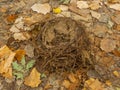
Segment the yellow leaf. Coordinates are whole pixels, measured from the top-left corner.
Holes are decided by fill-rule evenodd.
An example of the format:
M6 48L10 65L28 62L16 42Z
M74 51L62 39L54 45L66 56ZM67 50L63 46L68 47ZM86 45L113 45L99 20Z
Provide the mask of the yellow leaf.
M61 9L60 8L56 8L52 10L54 11L53 12L57 14L61 13Z
M119 75L118 71L114 71L113 74L117 77L119 77Z
M112 81L111 83L108 79L105 83L109 86L113 85L112 84Z
M89 80L85 81L85 87L83 88L90 88L90 90L104 90L103 85L98 79L90 78Z
M74 74L72 72L68 77L71 82L73 83L77 82L77 80Z
M64 87L68 89L69 88L71 84L68 80L64 80L62 84Z
M12 76L12 66L11 65L13 61L15 54L14 52L10 51L10 49L6 46L2 47L2 49L3 51L0 51L4 53L4 55L8 55L1 58L3 59L0 63L0 72L3 77L10 78L11 80ZM9 52L9 56L8 54ZM3 49L3 48L4 48L5 49ZM2 55L2 54L1 53L1 55ZM4 61L4 59L5 59L5 60Z
M25 54L25 50L19 50L15 51L16 53L16 55L15 56L18 61L20 61Z
M41 82L40 77L40 73L35 69L37 68L33 68L29 76L25 78L24 83L24 84L33 88L35 87L39 87L38 86Z
M0 48L0 58L4 58L10 54L11 50L5 45L4 46Z

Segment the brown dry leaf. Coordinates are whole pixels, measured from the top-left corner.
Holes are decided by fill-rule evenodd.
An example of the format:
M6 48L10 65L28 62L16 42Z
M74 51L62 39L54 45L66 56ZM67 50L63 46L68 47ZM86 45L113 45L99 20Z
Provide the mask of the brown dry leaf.
M37 86L41 83L40 76L41 74L35 69L37 68L33 68L29 76L25 78L24 83L24 84L33 88L35 87L39 87Z
M69 88L71 84L68 80L64 80L62 84L64 87L68 89Z
M15 53L11 51L10 51L9 55L7 54L9 53L4 53L4 54L9 56L4 56L5 57L1 59L3 59L0 63L0 69L1 67L0 72L2 75L3 76L7 78L10 78L11 80L12 76L12 66L11 65L15 56ZM7 46L5 46L1 48L7 48L9 52L9 50ZM7 51L6 50L6 52L7 52Z
M52 84L51 86L48 82L44 87L45 90L52 88Z
M26 32L21 33L23 32L19 33L15 33L13 36L15 40L23 41L26 40L30 39L31 36Z
M77 6L80 10L81 9L89 8L87 1L77 1Z
M68 78L72 83L70 85L69 90L76 90L79 85L79 81L77 77L76 79L76 74L70 73L72 74L69 74Z
M115 23L119 25L120 23L120 12L116 11L112 17L111 15L111 18Z
M114 55L120 57L120 51L118 50L114 50L113 53Z
M120 2L120 0L108 0L109 3L116 3Z
M38 4L35 4L31 7L33 11L36 11L37 13L41 13L45 15L45 14L50 13L51 7L48 3L41 4L37 3Z
M32 45L28 44L29 45L26 45L24 49L25 49L26 53L27 56L33 58L34 56L34 47Z
M102 24L98 24L100 23L97 24L96 23L92 29L93 33L97 36L100 37L104 37L105 36L107 31L109 30L106 25Z
M35 13L37 14L32 14L32 16L28 16L24 18L25 25L26 23L28 26L32 25L37 22L42 22L47 20L51 17L50 14L46 14L46 15Z
M120 24L118 24L114 26L114 29L120 31Z
M26 53L25 50L21 50L19 49L15 51L16 55L15 56L18 61L20 61L25 54Z
M1 7L0 10L0 12L5 13L7 10L7 8L3 7Z
M116 10L120 11L120 4L116 3L114 4L110 4L109 7L115 10Z
M100 59L100 64L101 62L103 66L104 64L105 68L106 66L109 67L113 65L115 63L112 57L104 57Z
M85 81L85 87L83 88L89 88L91 90L105 90L103 87L102 83L97 79L91 78L89 80Z
M99 9L101 7L99 3L94 1L89 5L90 9L95 10Z
M116 47L116 42L115 41L111 39L106 39L106 38L102 40L100 44L100 48L106 52L110 52L114 50Z
M91 11L93 10L90 11L93 18L100 19L101 15L101 14L95 11Z

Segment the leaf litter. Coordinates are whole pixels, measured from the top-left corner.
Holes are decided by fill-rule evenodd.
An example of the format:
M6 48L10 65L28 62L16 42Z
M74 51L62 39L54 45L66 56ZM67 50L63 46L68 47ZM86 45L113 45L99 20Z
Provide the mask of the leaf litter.
M30 60L31 62L31 58L35 58L36 62L34 66L36 67L38 73L43 72L41 73L47 72L51 73L55 73L55 76L63 74L71 71L73 73L66 74L67 78L61 78L56 80L53 80L45 86L48 88L43 88L45 85L45 81L43 81L49 77L37 78L37 82L27 83L26 85L31 86L29 87L23 86L19 89L25 90L23 89L30 90L37 90L40 86L40 90L47 89L58 90L58 86L62 90L66 88L69 90L78 90L78 86L80 90L99 90L97 89L104 90L116 90L113 87L119 90L119 59L120 59L119 48L120 43L119 40L119 6L120 0L98 0L94 1L86 0L88 1L80 0L82 1L72 0L61 0L62 2L51 0L52 1L47 0L38 2L36 1L24 1L18 2L17 0L14 5L14 0L12 2L6 9L9 7L9 15L6 15L8 10L4 11L4 4L2 3L0 8L2 17L7 16L5 20L7 20L7 24L5 24L2 22L0 23L0 27L7 27L8 33L10 30L12 34L11 36L15 39L9 45L14 44L15 47L8 48L8 51L6 50L1 51L1 63L9 58L10 52L17 54L10 61L12 62L18 60L15 64L16 66L21 65L26 65L31 68L30 71L33 71L34 67L30 66L33 65L34 61L29 63L29 65L25 64ZM86 35L85 28L82 33L77 36L75 32L78 30L73 30L74 24L70 23L75 21L76 22L82 22L81 26L87 26L89 34ZM6 74L1 73L1 77L2 76L6 78L10 76L13 71L13 66L12 69L9 68ZM56 18L60 16L65 17L70 17L75 20L72 21L64 19L60 21ZM88 42L89 41L88 37L90 33L93 42L85 44L81 43L76 42L84 42L84 41ZM39 6L33 8L35 4L43 5L43 8L38 8ZM14 73L19 78L23 77L22 74ZM68 82L62 85L64 86L59 86L61 79L61 85L64 80ZM23 55L27 55L27 60L21 59ZM76 69L80 69L80 73L76 75L74 71L78 70ZM89 79L94 72L96 78ZM78 38L80 35L82 39L77 41L75 38ZM22 16L23 18L17 22L19 23L14 23ZM27 75L30 79L31 73L28 72ZM32 45L32 47L24 48L28 45ZM89 76L87 73L91 69L96 69L89 72ZM77 48L76 47L77 44L82 46ZM46 3L51 7L44 6ZM54 8L56 13L51 12ZM11 25L7 25L10 24L14 24L10 29ZM95 56L94 58L91 57L91 54ZM86 70L82 74L83 69L83 68ZM34 74L31 78L35 79ZM13 13L15 9L18 12ZM15 46L17 47L18 52L17 53ZM77 59L80 59L80 65ZM7 65L8 65L8 62L3 62ZM16 86L11 88L14 90L15 89ZM24 49L23 48L27 50L20 51L18 51ZM39 82L42 78L43 82ZM5 85L10 87L13 85ZM21 67L19 67L19 70L22 70ZM16 85L21 85L21 82ZM91 46L86 48L89 44ZM10 68L12 64L9 63ZM3 36L5 33L0 34ZM50 3L54 1L56 3ZM25 36L29 35L29 38ZM74 40L74 44L70 44L73 42ZM81 51L81 54L77 53ZM29 88L31 87L37 87L35 88ZM10 3L8 1L6 4ZM64 6L59 6L62 4ZM26 25L29 26L30 27L26 27ZM56 8L60 8L61 9L56 9ZM76 63L74 62L76 59ZM93 65L91 68L91 64ZM55 81L55 83L51 82ZM4 19L0 20L3 21ZM52 14L52 19L51 17ZM81 47L84 46L86 47ZM91 59L92 58L92 62Z

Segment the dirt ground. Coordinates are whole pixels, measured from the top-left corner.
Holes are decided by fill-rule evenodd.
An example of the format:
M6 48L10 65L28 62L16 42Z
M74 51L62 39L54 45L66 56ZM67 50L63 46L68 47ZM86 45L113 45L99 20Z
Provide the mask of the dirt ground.
M0 90L120 90L120 0L1 0L0 3L0 65Z

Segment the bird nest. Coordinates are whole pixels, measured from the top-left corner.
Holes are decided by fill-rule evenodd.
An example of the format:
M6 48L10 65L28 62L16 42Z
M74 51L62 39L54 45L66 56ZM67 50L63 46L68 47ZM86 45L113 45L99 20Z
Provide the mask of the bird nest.
M89 40L88 35L85 30L85 28L83 24L79 23L72 19L71 18L59 17L60 18L55 18L48 21L43 24L40 24L41 29L40 27L39 33L37 36L36 40L37 44L37 49L36 47L35 52L37 56L37 68L40 70L47 70L51 72L55 72L60 70L65 71L69 71L82 68L84 67L88 68L90 65L91 58L90 51L90 44Z

